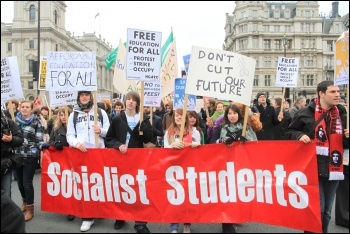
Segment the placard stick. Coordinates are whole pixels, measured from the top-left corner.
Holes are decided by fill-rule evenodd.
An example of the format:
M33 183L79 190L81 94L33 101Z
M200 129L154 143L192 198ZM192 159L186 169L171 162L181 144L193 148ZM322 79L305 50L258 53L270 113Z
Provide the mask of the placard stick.
M187 107L188 99L188 95L189 94L185 93L184 101L183 112L182 117L182 121L180 131L180 141L183 141L183 137L185 124L186 117Z
M286 88L284 87L283 86L282 95L282 100L286 100L285 97L285 92ZM280 109L280 113L283 112L283 103L282 101Z
M93 91L93 95L94 109L94 125L97 125L97 108L98 110L97 103L97 91ZM98 140L99 134L97 133L95 133L95 146L98 147L99 145ZM102 119L102 116L101 117Z
M14 114L13 105L14 107L14 105L10 99L8 102L8 105L9 109L8 109L12 119L15 123L16 120Z
M143 131L140 130L141 124L143 121L143 108L144 92L144 81L141 81L141 88L140 103L140 118L139 131L139 135L143 135Z
M68 125L68 117L69 119L68 112L68 106L66 105L64 106L65 116L66 122ZM59 118L59 116L56 116L56 118Z
M245 110L244 119L242 131L242 136L244 136L245 138L246 134L247 123L249 111L249 106L245 105L244 104Z
M150 122L152 126L153 124L153 111L151 106L150 117Z

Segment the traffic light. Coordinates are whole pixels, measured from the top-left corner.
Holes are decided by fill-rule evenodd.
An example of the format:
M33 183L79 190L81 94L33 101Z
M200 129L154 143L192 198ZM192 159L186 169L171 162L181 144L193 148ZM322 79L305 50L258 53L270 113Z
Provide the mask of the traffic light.
M38 65L39 65L38 61L34 61L33 60L32 65L33 81L38 81L39 73L39 69Z

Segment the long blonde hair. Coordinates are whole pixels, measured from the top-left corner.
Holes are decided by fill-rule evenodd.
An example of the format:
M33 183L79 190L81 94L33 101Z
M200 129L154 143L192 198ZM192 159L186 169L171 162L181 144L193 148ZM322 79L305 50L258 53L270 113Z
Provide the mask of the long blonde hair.
M57 112L56 118L54 122L54 131L56 131L62 127L62 126L65 126L66 129L67 127L68 119L66 119L66 124L64 125L63 124L59 116L61 112L62 113L65 114L65 109L64 107L60 107ZM72 113L72 109L68 107L68 116Z
M175 115L176 113L182 116L182 118L186 118L185 121L184 132L184 136L185 136L190 132L189 119L188 115L186 113L186 116L183 115L183 109L181 108L174 110L174 113L172 117L172 122L167 131L168 131L169 138L169 143L170 145L173 141L174 143L174 134L180 135L180 127L182 126L178 126L175 121Z

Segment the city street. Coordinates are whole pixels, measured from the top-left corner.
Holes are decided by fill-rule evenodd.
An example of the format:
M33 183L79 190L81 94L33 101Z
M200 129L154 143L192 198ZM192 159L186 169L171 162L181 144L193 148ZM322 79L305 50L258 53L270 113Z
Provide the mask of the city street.
M26 223L26 231L29 233L80 233L81 218L77 218L73 221L68 221L65 215L40 211L40 193L41 189L40 182L40 170L37 170L34 178L35 200L35 214L33 219ZM301 233L304 231L281 227L266 225L258 223L245 223L243 224L236 225L236 229L237 233ZM127 221L126 225L121 230L115 230L113 226L114 224L114 220L108 219L95 219L95 222L89 232L94 233L98 232L101 233L135 233L133 227L134 221ZM221 233L221 224L192 224L191 229L192 233ZM169 223L149 223L148 227L152 233L170 233ZM350 229L335 225L334 220L334 211L333 213L328 232L331 233L348 233ZM21 200L16 181L12 181L12 199L19 205L21 205ZM182 232L183 225L180 225L179 232ZM298 217L290 217L294 219Z

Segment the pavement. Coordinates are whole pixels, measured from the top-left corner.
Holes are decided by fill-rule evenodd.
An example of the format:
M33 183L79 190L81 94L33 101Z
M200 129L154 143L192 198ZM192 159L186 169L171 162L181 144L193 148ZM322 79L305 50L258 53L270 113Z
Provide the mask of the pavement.
M80 233L80 226L82 222L80 218L76 218L72 221L68 221L66 215L49 212L45 212L40 210L41 172L39 168L35 174L34 179L35 201L35 213L34 218L26 223L26 233ZM293 229L277 226L267 225L259 223L250 222L236 225L235 226L237 233L304 233L300 230ZM95 219L95 222L88 232L93 233L135 233L134 228L133 230L134 221L127 221L123 229L115 230L113 226L115 221L111 219ZM191 225L191 233L221 233L221 224L211 224L197 223ZM148 223L147 226L152 233L170 233L170 223ZM335 225L334 220L334 208L328 232L331 233L349 233L349 229L344 227ZM12 199L20 206L22 202L16 181L12 181ZM182 232L183 224L180 224L179 232ZM298 217L290 217L294 219Z

